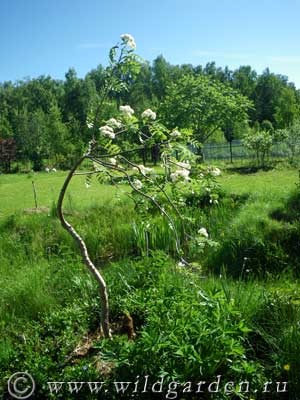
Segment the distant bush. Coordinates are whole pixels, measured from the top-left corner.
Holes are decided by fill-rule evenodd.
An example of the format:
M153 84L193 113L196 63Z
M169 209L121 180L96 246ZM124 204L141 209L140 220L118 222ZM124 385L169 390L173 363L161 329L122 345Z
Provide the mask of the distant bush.
M271 148L272 144L272 136L270 132L266 130L259 130L257 131L251 131L244 137L243 142L246 147L254 152L257 160L258 164L263 166L265 162L265 159L269 152Z

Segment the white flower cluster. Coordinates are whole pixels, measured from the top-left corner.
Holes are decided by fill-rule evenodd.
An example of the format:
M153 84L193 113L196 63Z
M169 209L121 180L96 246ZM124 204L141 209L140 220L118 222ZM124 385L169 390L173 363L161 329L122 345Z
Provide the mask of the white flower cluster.
M88 128L91 129L94 127L93 121L92 123L91 121L87 120L86 123Z
M111 127L116 129L120 129L122 127L122 123L114 118L110 118L106 123L107 123L107 125Z
M139 171L144 175L148 174L146 173L150 173L154 170L152 168L146 167L143 165L139 165L136 167L134 167L134 169Z
M87 150L86 155L88 155L92 152L93 148L94 147L96 143L94 139L93 139L88 142L88 146Z
M45 172L49 173L52 172L57 172L57 169L55 168L49 169L51 168L46 167L45 170Z
M189 178L190 171L187 169L179 169L172 173L171 172L170 177L172 181L172 182L176 182L180 177L187 181L191 178Z
M186 266L182 261L179 261L177 265L177 267L182 268Z
M136 44L134 39L132 35L128 34L122 34L121 37L122 41L129 47L133 49L137 48L136 47Z
M170 134L170 136L175 138L176 137L180 137L181 135L181 133L177 130L173 130Z
M176 182L179 178L182 178L187 181L190 179L189 177L191 166L189 163L190 162L178 162L177 165L181 168L170 174L170 179L171 177L172 182Z
M141 115L142 118L155 120L156 118L156 113L154 112L150 109L146 109Z
M190 170L191 168L191 166L189 162L178 162L177 165L184 169Z
M135 179L133 183L133 186L138 190L140 190L143 186L142 182L138 179Z
M111 138L109 139L113 139L115 138L115 134L113 130L110 126L106 125L101 127L100 126L99 130L101 134L105 136Z
M110 164L115 165L117 165L117 159L115 158L109 158L109 160L108 160Z
M207 231L206 228L203 227L198 230L198 234L207 238L209 237L207 236L209 236Z
M216 177L217 175L218 177L221 173L221 170L219 168L215 167L210 167L208 170L208 172L212 174L212 175Z
M126 116L130 117L134 114L134 110L128 105L123 105L125 106L120 106L119 108L120 112Z

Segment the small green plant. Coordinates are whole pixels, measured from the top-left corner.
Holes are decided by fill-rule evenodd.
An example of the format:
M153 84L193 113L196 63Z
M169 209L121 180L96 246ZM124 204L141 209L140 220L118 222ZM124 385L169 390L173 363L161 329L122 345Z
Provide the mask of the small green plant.
M280 136L284 139L284 141L288 148L290 157L292 161L299 155L300 151L300 121L298 120L297 120L287 128L279 131Z
M252 130L244 137L243 142L246 147L254 152L256 157L257 163L261 166L265 166L265 160L271 148L273 140L270 132L266 130L260 130L254 131Z

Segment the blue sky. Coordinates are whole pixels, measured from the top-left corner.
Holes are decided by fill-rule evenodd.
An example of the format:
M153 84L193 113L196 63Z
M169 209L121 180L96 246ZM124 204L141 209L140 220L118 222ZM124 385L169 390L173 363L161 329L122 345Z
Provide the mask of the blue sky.
M100 63L106 64L108 49L118 41L121 33L131 33L135 38L137 45L137 54L150 61L160 54L173 64L190 63L194 65L205 64L210 61L216 61L218 67L228 65L231 70L241 65L250 65L260 73L268 66L272 72L284 74L300 88L300 0L152 0L148 2L140 0L0 0L0 81L15 80L42 75L50 75L55 78L62 78L70 66L75 68L79 76L83 76Z

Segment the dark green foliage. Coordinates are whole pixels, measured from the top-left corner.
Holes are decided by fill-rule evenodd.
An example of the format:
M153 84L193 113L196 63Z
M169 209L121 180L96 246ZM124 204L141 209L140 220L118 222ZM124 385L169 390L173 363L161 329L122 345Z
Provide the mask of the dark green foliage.
M6 139L1 139L0 137L0 167L5 173L10 172L11 168L11 164L16 158L16 144L14 139L10 138Z
M271 213L271 217L280 221L283 221L291 223L296 222L300 220L300 197L299 190L295 190L290 196L284 206L275 210Z

